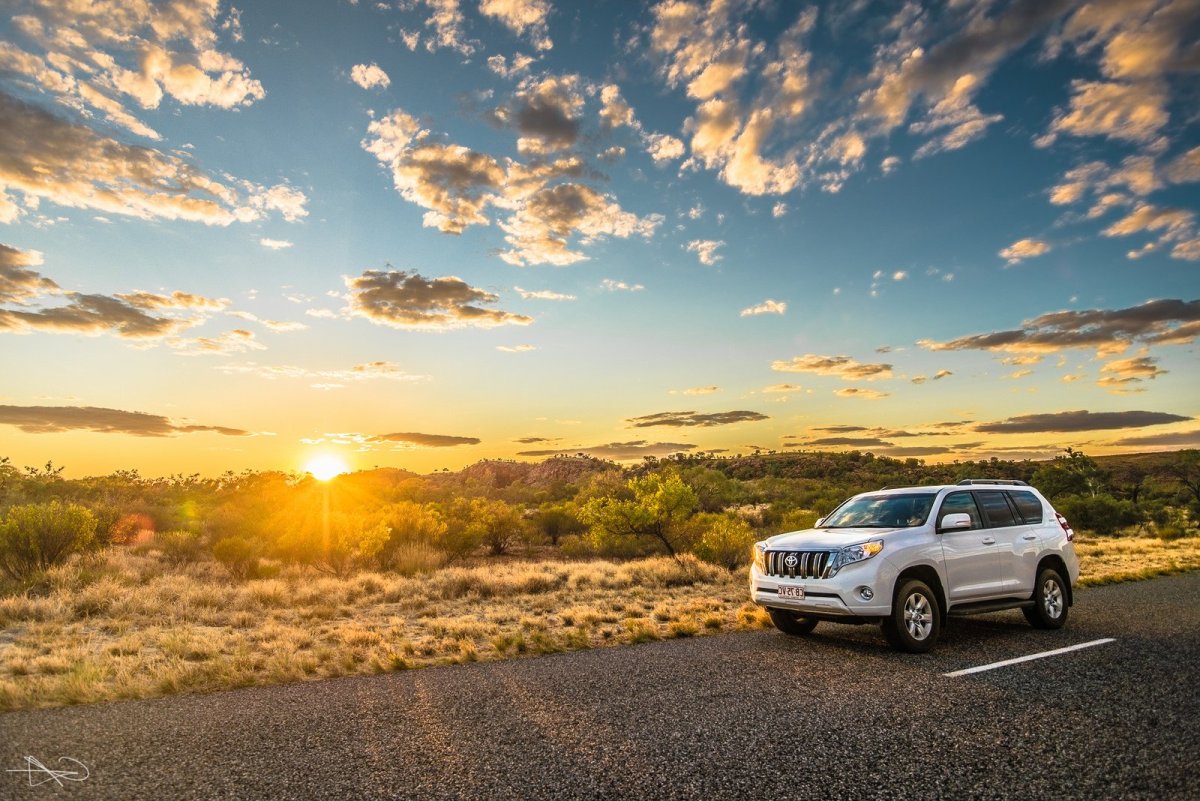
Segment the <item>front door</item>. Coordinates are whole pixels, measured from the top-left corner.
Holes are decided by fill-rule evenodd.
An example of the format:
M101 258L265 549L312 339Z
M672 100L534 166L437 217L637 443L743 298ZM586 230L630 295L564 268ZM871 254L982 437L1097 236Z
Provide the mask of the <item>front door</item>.
M980 600L1004 595L1002 566L995 547L997 539L984 527L983 518L971 491L958 491L947 494L937 515L938 531L945 516L950 514L965 513L971 517L972 529L944 531L940 534L947 580L947 594L950 604Z

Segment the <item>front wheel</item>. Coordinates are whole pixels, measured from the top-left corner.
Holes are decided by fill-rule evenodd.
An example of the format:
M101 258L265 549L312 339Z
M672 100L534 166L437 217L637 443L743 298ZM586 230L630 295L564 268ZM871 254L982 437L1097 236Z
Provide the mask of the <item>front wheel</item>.
M940 635L941 617L936 596L927 584L917 579L911 579L902 583L896 592L891 614L882 621L881 626L884 636L893 647L911 653L923 653L930 650Z
M783 633L794 636L801 636L811 633L819 621L812 618L806 617L792 611L769 608L767 610L774 626Z
M1068 617L1067 592L1066 584L1057 570L1051 567L1047 567L1038 572L1033 599L1035 605L1023 609L1027 621L1036 628L1047 629L1057 629L1064 626Z

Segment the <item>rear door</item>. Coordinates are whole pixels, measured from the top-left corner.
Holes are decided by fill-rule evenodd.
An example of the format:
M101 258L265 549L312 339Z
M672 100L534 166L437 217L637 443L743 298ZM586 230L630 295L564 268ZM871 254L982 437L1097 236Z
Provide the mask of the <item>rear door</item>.
M1025 523L1023 514L1009 499L1008 492L1001 490L975 490L976 499L982 509L987 526L987 532L994 540L994 548L1000 563L1004 594L1026 596L1032 594L1035 580L1034 572L1040 545L1040 539L1034 527Z
M936 522L940 533L942 520L949 514L967 513L973 522L970 530L941 531L940 535L947 581L947 594L950 605L961 602L983 600L1004 595L1002 569L995 547L996 541L991 531L985 528L984 519L971 491L953 491L946 495L938 512Z

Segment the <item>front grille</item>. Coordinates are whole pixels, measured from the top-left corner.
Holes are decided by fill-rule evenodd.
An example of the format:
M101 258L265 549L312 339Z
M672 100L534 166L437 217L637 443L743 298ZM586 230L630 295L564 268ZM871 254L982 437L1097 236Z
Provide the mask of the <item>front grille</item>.
M766 575L791 578L815 579L824 578L832 555L831 551L767 551L765 555L766 559ZM794 563L789 557L795 556Z

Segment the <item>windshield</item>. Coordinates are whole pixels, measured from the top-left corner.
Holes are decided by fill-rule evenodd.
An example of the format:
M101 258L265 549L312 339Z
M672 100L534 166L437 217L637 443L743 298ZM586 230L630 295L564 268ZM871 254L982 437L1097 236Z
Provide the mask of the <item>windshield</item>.
M848 500L827 517L821 528L903 528L923 525L928 517L936 495L932 493L898 494L863 496Z

